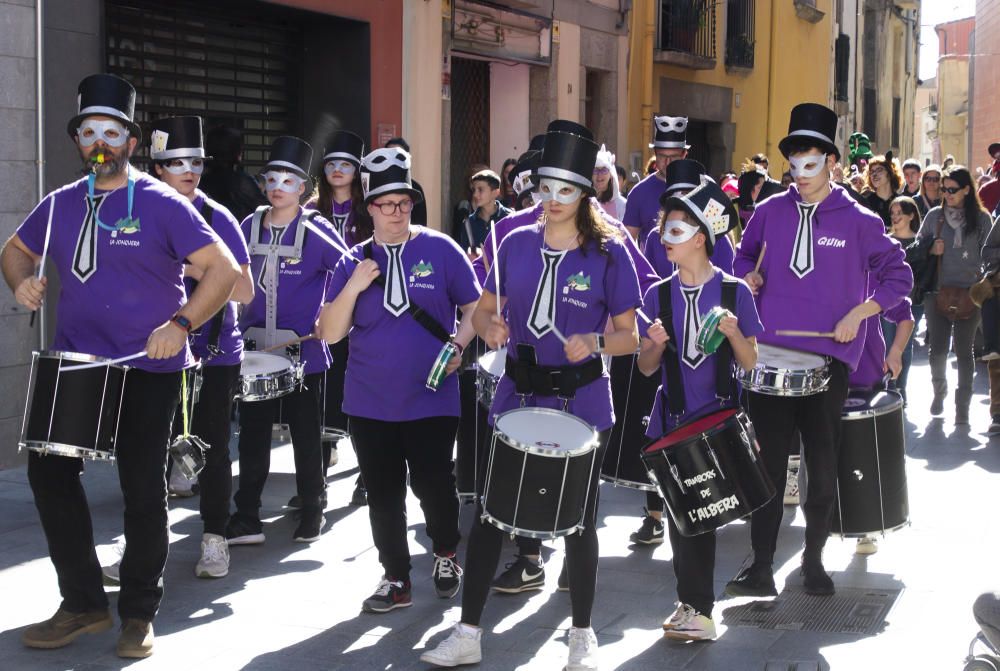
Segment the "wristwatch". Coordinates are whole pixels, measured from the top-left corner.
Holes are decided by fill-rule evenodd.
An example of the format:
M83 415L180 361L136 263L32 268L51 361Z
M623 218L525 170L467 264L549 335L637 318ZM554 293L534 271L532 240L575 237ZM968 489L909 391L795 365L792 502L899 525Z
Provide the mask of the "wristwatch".
M595 353L603 353L605 346L605 337L603 334L595 333L597 346L596 347Z
M193 325L191 321L187 318L179 314L176 314L171 317L170 321L178 326L183 329L186 333L190 333L192 331Z

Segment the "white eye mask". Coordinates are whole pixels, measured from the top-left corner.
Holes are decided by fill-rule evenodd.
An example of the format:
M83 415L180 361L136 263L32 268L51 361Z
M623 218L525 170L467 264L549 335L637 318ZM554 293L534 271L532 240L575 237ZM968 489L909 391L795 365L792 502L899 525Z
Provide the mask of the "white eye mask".
M355 172L355 166L347 160L332 160L324 164L324 173L329 176L336 172L339 172L346 176L351 175Z
M190 172L197 175L201 175L204 170L204 158L179 158L166 161L164 165L165 170L174 175L182 175Z
M100 120L88 118L82 121L77 133L81 147L88 147L94 144L98 139L102 140L111 147L121 147L128 140L129 132L120 121L112 120Z
M820 155L811 155L800 157L789 157L790 167L790 172L793 178L804 177L814 177L818 175L826 169L827 157L825 153Z
M668 244L681 244L691 239L701 230L699 226L692 225L684 221L678 220L665 221L664 232L661 239Z
M580 198L582 192L581 188L561 180L550 178L541 178L539 186L538 193L542 202L551 200L555 200L558 204L567 205L571 204Z
M265 181L265 187L267 191L280 190L289 193L297 193L298 189L305 181L301 176L289 172L269 171L263 174Z

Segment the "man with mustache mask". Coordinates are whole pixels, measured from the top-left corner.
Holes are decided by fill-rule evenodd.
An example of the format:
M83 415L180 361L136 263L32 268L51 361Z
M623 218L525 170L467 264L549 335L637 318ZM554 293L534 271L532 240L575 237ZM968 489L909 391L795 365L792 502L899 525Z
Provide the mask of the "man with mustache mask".
M117 608L123 624L116 652L126 658L149 657L153 644L152 622L163 594L162 581L168 545L165 469L172 419L180 398L182 370L194 364L187 335L214 315L228 299L241 272L233 256L188 200L155 178L130 168L129 159L142 137L133 117L135 90L126 80L100 73L83 79L79 87L79 113L69 121L67 131L76 142L87 176L44 197L5 245L1 256L4 276L19 303L36 311L46 295L46 281L35 274L35 266L47 258L58 268L61 284L52 349L114 359L134 356L124 383L115 447L118 476L124 499L125 550L120 569L121 589ZM103 632L113 625L95 550L90 514L80 478L82 459L31 452L28 456L28 476L59 583L62 601L52 618L25 628L21 641L30 648L64 647L81 634ZM187 298L182 281L185 261L202 277L197 289Z

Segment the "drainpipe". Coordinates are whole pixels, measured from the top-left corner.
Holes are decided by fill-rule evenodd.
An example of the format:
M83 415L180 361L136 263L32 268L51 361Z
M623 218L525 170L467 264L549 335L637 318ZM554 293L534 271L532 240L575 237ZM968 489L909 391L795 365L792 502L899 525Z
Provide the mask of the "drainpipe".
M774 91L776 84L775 58L776 54L775 42L776 26L776 12L775 3L770 3L769 49L768 68L769 66L768 81L767 106L766 133L765 141L767 156L773 156L776 152L772 143L773 115L773 110L772 106L773 102Z
M44 170L44 152L45 148L44 135L44 91L43 68L43 0L36 0L36 9L35 13L36 23L35 31L36 45L36 135L36 149L37 153L36 166L36 181L37 197L40 202L45 193ZM46 316L46 306L44 305L38 310L39 334L39 352L47 349Z

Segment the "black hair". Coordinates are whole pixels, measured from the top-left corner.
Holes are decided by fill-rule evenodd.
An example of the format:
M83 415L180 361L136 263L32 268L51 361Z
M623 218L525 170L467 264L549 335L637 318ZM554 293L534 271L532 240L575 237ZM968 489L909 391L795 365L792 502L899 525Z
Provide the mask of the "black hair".
M795 154L804 153L814 149L826 154L830 154L829 149L821 145L814 140L806 136L797 136L789 139L785 142L786 156L791 156Z
M402 137L393 137L388 140L383 147L389 147L393 145L399 146L400 148L404 149L407 153L411 152L409 143Z
M949 179L956 182L960 188L969 187L969 192L963 200L963 209L965 217L965 223L963 227L963 234L970 235L978 231L981 212L990 217L989 213L983 205L971 175L967 167L957 164L953 164L942 174L942 189L944 179Z

